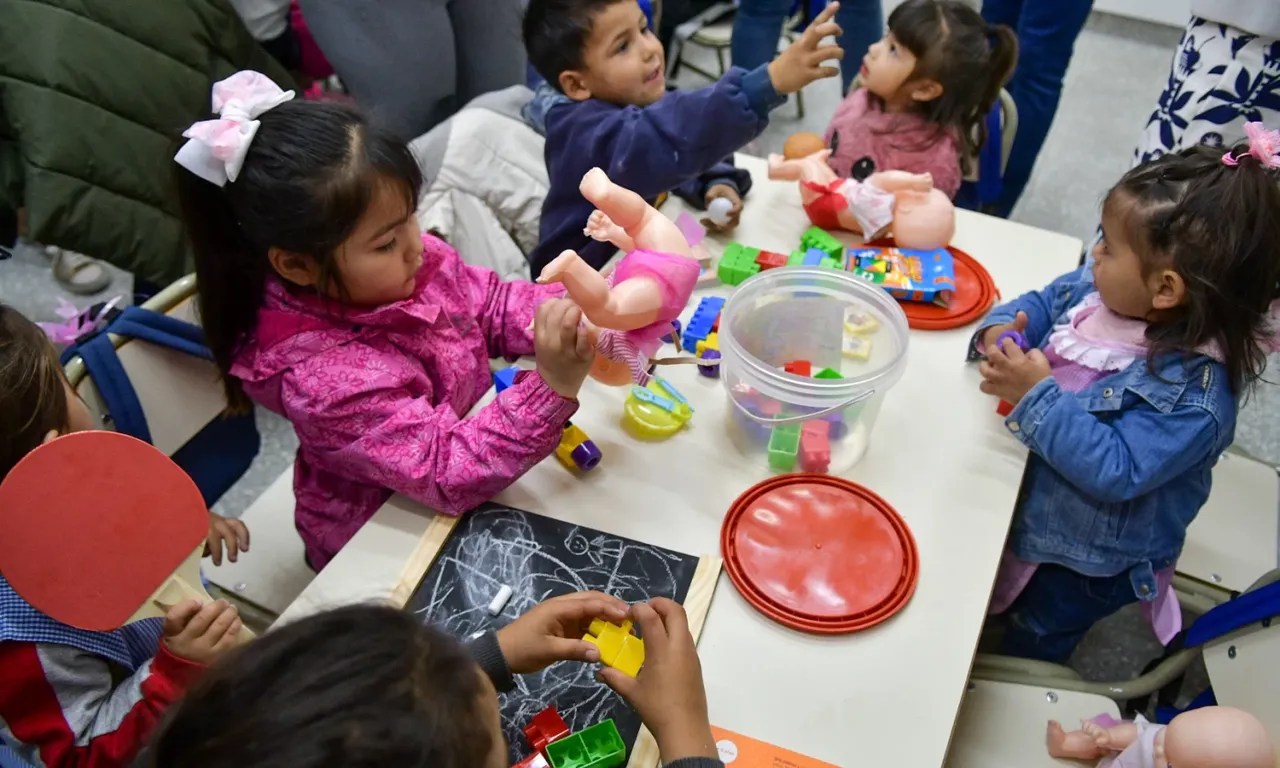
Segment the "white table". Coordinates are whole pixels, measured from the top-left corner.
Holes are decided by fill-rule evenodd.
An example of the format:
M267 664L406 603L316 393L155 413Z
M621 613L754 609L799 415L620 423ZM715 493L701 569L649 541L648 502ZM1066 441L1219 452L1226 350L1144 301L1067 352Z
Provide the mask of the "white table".
M978 373L963 362L972 327L951 332L913 332L905 375L884 401L866 456L847 476L879 493L901 513L917 539L921 565L917 592L900 615L871 631L839 637L817 637L786 629L753 610L723 576L699 644L713 723L842 766L869 765L941 766L961 701L1024 466L1025 450L1005 432L994 399L978 392ZM578 479L549 458L496 499L502 503L696 555L717 553L722 517L738 494L768 475L741 458L730 443L724 425L728 404L717 380L700 377L691 365L663 370L697 408L691 429L663 443L640 443L625 435L618 424L626 391L587 382L575 420L601 448L605 459L596 471ZM283 621L343 603L387 597L432 514L413 502L397 497L382 508L283 615ZM987 266L1005 297L1042 286L1076 264L1082 247L1078 239L961 211L954 243ZM760 248L789 253L807 225L794 184L768 181L762 159L739 157L756 179L735 240Z

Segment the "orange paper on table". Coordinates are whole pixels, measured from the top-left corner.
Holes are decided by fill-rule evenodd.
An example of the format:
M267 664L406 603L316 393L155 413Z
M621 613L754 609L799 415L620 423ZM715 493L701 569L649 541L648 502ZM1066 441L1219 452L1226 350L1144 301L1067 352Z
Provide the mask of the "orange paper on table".
M721 759L728 768L839 768L838 766L817 760L713 725L712 730Z

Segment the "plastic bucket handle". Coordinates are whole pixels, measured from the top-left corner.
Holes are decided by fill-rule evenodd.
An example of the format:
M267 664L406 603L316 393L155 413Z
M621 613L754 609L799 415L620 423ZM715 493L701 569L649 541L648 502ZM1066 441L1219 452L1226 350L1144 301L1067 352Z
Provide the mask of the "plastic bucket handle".
M777 418L766 418L758 416L750 411L739 402L737 398L730 396L731 402L745 415L757 423L768 425L784 425L803 422L823 417L850 407L868 399L875 394L876 389L870 389L856 395L841 403L815 412Z

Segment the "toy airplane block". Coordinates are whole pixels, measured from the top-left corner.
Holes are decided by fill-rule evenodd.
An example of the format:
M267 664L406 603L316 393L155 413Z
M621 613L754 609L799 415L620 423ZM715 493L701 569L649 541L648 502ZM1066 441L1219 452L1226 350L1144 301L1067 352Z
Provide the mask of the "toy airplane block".
M714 350L719 351L718 340L718 333L713 331L709 334L705 340L698 341L696 345L695 352L700 357L705 350Z
M526 738L531 746L539 753L544 753L548 745L570 735L570 730L556 708L551 706L534 716L523 730Z
M798 360L789 362L784 365L784 370L789 373L799 376L807 377L811 376L812 367L810 361L804 360Z
M712 325L712 331L718 333L719 329L720 321L722 314L722 312L717 313L716 317Z
M599 464L602 458L602 454L600 450L581 428L567 421L563 432L560 443L555 450L556 457L567 469L585 472L592 470Z
M597 646L601 655L601 662L631 676L635 676L644 662L644 642L634 635L632 621L626 620L620 626L597 619L591 622L588 632L582 639Z

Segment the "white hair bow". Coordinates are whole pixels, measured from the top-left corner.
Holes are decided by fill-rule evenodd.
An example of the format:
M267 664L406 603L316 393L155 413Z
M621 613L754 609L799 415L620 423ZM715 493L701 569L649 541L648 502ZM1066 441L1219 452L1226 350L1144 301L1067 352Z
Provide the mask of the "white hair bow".
M220 115L218 119L196 122L182 134L188 139L175 155L175 160L187 170L220 187L237 178L250 145L260 125L257 116L295 97L294 91L284 91L265 75L246 69L214 84L212 91L212 110Z

